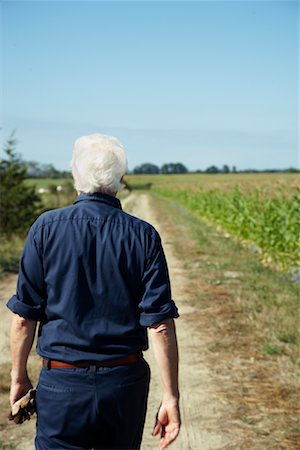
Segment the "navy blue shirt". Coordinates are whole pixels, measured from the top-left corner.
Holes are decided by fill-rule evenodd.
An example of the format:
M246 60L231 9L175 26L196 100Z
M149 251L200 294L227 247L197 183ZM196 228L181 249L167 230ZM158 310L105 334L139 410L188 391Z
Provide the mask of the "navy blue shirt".
M171 317L178 317L177 308L172 300L167 266L159 235L151 225L122 211L119 200L109 195L96 193L94 194L81 194L75 201L73 205L44 213L33 224L28 235L20 262L20 269L16 294L7 303L8 308L23 317L40 321L37 351L42 357L69 362L89 361L103 361L120 357L148 348L146 327L153 325Z

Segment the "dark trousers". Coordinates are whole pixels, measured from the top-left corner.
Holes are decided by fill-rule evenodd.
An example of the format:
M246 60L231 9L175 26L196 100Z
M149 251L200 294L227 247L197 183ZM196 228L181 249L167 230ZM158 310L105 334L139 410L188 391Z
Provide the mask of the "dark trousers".
M85 368L65 369L42 369L38 385L36 398L37 406L37 430L35 443L37 450L86 449L108 449L131 450L140 448L145 418L149 386L150 372L148 364L143 359L131 364L109 368L98 368L94 371Z

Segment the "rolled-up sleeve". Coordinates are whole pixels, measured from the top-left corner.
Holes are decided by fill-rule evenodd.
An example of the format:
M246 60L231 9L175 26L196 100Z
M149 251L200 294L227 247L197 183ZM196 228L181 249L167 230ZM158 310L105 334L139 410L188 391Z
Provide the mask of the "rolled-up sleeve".
M171 290L168 270L166 260L159 236L158 234L155 234L151 244L151 248L143 278L143 294L142 299L139 305L140 313L140 324L144 327L148 327L161 322L168 318L175 318L179 317L177 308L171 297Z
M39 321L43 319L46 296L42 261L34 238L34 234L31 228L29 232L20 261L20 267L16 294L9 299L6 306L13 312L25 318Z

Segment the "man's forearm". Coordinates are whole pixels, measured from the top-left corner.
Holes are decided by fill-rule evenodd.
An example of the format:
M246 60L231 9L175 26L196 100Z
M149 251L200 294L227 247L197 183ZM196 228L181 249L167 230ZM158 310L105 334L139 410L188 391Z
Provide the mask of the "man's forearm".
M13 380L18 381L23 379L27 376L27 372L26 368L27 364L27 360L33 343L37 322L32 320L23 318L16 314L13 314L10 337L11 352L12 362L12 366L11 375Z
M177 343L174 320L172 319L168 319L160 324L149 327L149 332L153 347L154 354L158 365L164 389L163 400L166 401L179 400L178 373L178 350Z
M149 327L149 332L153 346L153 350L158 366L162 380L164 390L163 395L162 402L157 412L155 425L153 431L154 436L160 434L160 439L158 445L159 450L163 450L175 440L179 434L181 421L180 419L179 402L178 371L178 352L177 343L174 320L169 319L159 324Z

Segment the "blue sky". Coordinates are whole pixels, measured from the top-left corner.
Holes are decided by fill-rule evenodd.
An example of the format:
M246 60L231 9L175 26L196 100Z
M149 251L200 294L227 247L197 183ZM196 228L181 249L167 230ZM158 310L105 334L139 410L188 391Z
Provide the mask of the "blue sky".
M16 130L19 151L25 160L53 163L58 169L68 169L74 140L80 135L98 132L115 135L126 146L130 169L146 161L161 165L166 162L183 162L190 170L203 169L210 165L235 165L238 169L253 168L283 168L299 165L298 101L299 1L108 1L27 1L1 0L2 45L1 50L1 146L12 130Z

